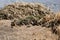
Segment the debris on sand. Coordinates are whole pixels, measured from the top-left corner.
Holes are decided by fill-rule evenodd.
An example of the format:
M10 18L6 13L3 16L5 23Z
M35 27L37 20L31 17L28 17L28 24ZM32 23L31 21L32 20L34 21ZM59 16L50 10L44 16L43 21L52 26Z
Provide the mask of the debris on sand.
M24 3L15 3L15 4L11 4L3 8L3 9L0 10L0 16L2 17L0 19L6 19L6 20L8 19L8 20L16 20L17 23L16 23L17 25L22 25L22 24L25 24L25 25L32 24L32 25L40 25L40 24L44 24L45 22L46 21L52 19L52 17L49 19L47 16L47 15L50 16L54 13L50 12L50 9L48 9L44 6L41 4L36 3L34 4L34 3L31 3L29 4L29 3L26 3L24 4ZM51 15L50 14L51 14ZM3 18L4 17L4 18ZM47 18L46 17L47 17ZM46 19L46 20L45 20ZM42 21L43 20L43 21ZM18 23L19 22L19 23Z
M60 29L58 29L59 27L58 26L60 25L60 13L59 14L55 14L49 10L51 10L45 7L46 7L39 3L14 3L6 6L4 8L0 10L0 20L10 20L14 22L11 22L11 25L12 27L11 28L13 28L13 26L22 26L24 25L27 26L29 28L31 27L29 25L32 25L32 26L41 26L43 28L43 27L46 27L46 28L51 28L52 31L52 35L54 33L60 35L60 34L59 34L60 32L59 31L60 31ZM36 40L35 38L34 40ZM28 25L28 26L27 25ZM45 39L44 40L45 40Z

